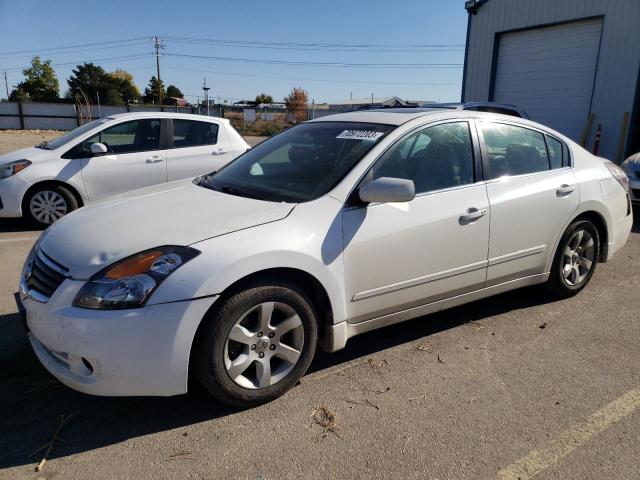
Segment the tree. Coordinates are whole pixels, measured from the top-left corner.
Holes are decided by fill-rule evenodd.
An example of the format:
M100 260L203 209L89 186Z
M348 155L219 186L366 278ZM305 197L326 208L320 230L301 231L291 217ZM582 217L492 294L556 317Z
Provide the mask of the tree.
M171 84L167 87L166 92L166 97L169 98L169 97L176 98L184 98L184 96L182 92L175 86Z
M296 122L304 121L306 119L308 100L308 94L304 89L297 87L299 88L293 88L289 95L284 98L287 110L293 113Z
M76 67L67 81L69 88L67 95L68 98L73 98L84 93L92 103L99 103L107 105L122 105L124 101L121 95L116 81L112 75L106 72L103 68L92 63L85 63Z
M129 103L136 103L142 98L139 90L135 83L131 74L122 69L118 69L109 74L114 82L116 90L124 102Z
M145 89L143 100L147 103L159 103L158 90L158 79L154 76L152 76L147 87ZM160 80L160 88L162 91L162 97L165 98L167 97L166 91L162 80Z
M273 103L273 99L271 95L268 95L264 93L259 93L261 94L257 95L255 100L256 104L268 104Z
M37 101L50 101L59 98L59 83L54 70L51 65L51 61L49 60L42 62L39 56L35 56L31 62L31 67L22 71L25 77L24 81L19 83L16 89L11 93L10 98L12 100L26 101L30 100Z

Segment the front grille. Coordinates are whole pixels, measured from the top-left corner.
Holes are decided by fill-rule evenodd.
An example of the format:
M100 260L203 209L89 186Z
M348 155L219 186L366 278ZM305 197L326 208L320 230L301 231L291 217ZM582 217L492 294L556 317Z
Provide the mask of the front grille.
M59 286L68 276L68 269L57 262L44 253L39 247L35 253L31 270L31 274L25 282L28 288L45 297L50 298Z

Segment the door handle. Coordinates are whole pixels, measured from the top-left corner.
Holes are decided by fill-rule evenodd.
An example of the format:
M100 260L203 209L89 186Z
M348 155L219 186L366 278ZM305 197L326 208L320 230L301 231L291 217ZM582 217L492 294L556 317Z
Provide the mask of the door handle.
M223 148L218 148L212 151L212 155L219 155L227 153L227 150Z
M567 196L572 193L575 189L575 186L566 184L562 184L556 191L556 196L561 197Z
M459 217L459 221L460 225L467 225L472 223L484 216L488 213L488 209L478 209L473 207L470 208L463 214Z
M163 158L160 156L152 156L146 159L146 163L157 163L163 161Z

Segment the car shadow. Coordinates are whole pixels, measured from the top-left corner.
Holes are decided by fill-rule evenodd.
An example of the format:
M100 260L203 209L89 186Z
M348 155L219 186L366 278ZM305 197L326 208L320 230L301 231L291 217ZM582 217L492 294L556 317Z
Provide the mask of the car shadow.
M633 233L640 234L640 205L634 205L633 208L634 221L632 231Z
M38 455L29 455L49 441L62 416L78 412L65 428L64 437L69 443L58 445L48 458L59 458L115 444L132 438L182 427L226 416L239 410L218 403L195 383L188 394L169 398L145 397L98 397L81 394L63 386L41 367L31 349L18 314L0 315L0 329L3 333L0 345L0 468L38 463ZM540 289L531 287L441 312L367 333L349 340L347 349L331 354L319 352L313 362L308 373L320 372L368 355L472 322L510 311L547 303L552 300Z
M24 219L20 218L4 218L0 220L0 233L19 232L38 232L42 230L41 228L32 225Z

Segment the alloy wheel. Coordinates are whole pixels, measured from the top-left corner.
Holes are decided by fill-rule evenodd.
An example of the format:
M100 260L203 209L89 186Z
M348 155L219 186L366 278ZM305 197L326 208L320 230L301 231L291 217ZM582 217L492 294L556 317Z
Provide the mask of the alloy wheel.
M301 319L291 306L280 302L264 302L253 307L244 313L234 324L227 335L224 351L224 364L226 372L235 383L247 389L262 389L273 385L287 376L299 361L304 345L304 329Z
M586 229L579 229L571 237L563 253L562 270L563 277L566 283L571 286L579 286L587 277L592 268L593 263L595 260L595 243L591 234Z

